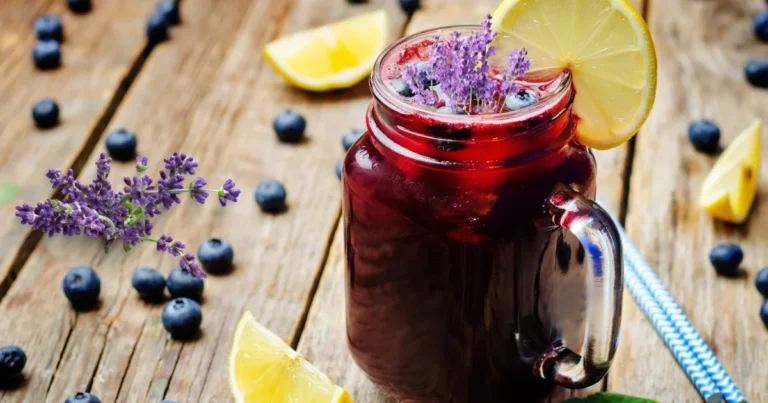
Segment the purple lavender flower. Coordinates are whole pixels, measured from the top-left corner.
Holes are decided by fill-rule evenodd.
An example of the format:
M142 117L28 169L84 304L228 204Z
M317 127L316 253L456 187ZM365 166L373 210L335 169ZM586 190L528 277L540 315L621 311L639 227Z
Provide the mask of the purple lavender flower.
M484 113L497 112L503 107L506 97L516 94L520 90L514 83L524 76L531 66L525 49L515 50L509 55L509 65L502 69L497 69L491 64L497 48L491 45L497 38L497 33L491 30L491 16L487 15L482 24L483 30L464 35L458 32L452 33L444 40L440 31L434 39L434 45L430 48L425 70L420 71L415 63L404 66L401 76L415 92L413 99L416 103L427 106L447 105L452 109L461 108L470 113ZM430 86L423 85L425 77ZM500 73L500 77L493 77L496 73Z
M227 179L220 189L218 191L219 201L222 206L226 206L227 199L228 200L236 203L241 191L235 187L235 182L231 179Z
M102 153L96 163L97 169L96 178L89 184L85 185L76 180L72 169L65 174L57 169L50 169L46 175L54 189L60 189L62 200L50 199L33 206L26 204L16 207L15 214L23 224L53 236L58 233L67 236L84 235L102 240L106 250L116 242L121 241L126 252L138 244L147 241L156 243L157 250L180 258L180 266L198 278L206 277L193 256L185 252L186 244L163 234L156 240L151 237L152 224L149 219L162 213L161 206L167 210L181 201L179 194L189 192L191 198L204 205L209 193L216 193L223 207L227 201L236 202L240 192L230 178L220 189L205 189L206 181L201 177L197 177L187 186L183 186L187 176L193 175L198 165L192 158L180 153L175 153L164 160L166 169L159 171L159 180L155 181L147 175L140 175L148 169L148 157L137 158L136 169L139 175L124 178L123 192L114 191L108 177L111 170L111 159Z

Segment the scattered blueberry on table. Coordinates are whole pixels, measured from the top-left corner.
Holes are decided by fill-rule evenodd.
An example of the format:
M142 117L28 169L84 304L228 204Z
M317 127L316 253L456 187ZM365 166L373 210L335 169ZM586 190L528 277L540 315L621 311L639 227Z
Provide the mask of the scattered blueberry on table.
M348 0L349 3L354 4L361 4L367 2L367 0Z
M176 1L170 0L164 0L159 3L156 7L155 14L163 15L165 19L169 25L178 25L180 22L180 14L178 5Z
M149 42L155 44L163 41L168 38L169 23L165 15L156 11L152 14L150 16L147 21L146 30L147 38Z
M697 120L690 125L688 131L688 137L695 149L701 152L709 154L713 154L718 151L720 144L721 132L719 128L715 123L705 120Z
M760 40L764 42L768 42L768 11L764 10L756 14L753 20L753 30L756 37Z
M157 302L163 299L164 290L166 286L166 280L160 272L152 268L142 267L144 268L139 268L132 274L131 281L132 285L139 295L141 299L147 302Z
M364 130L358 129L352 129L343 134L341 141L344 151L348 151L355 142L364 134Z
M298 112L287 110L278 115L273 122L273 127L280 141L290 143L295 143L299 142L303 139L306 128L306 120Z
M751 60L746 63L744 70L747 79L750 84L756 87L763 88L768 88L768 60Z
M721 244L712 249L709 256L711 264L713 265L718 274L729 277L736 277L739 273L739 268L744 256L743 250L738 245L730 244Z
M105 140L106 150L113 159L120 161L131 161L135 158L136 152L137 140L134 133L123 129L119 129L110 133Z
M60 42L63 40L63 25L60 18L54 15L45 15L35 20L34 27L39 40L54 40Z
M762 306L760 312L760 316L765 326L768 326L768 301L766 301Z
M203 242L198 249L198 258L206 272L213 274L219 274L231 271L234 254L231 244L227 241L216 238L211 238Z
M80 392L66 399L64 403L101 403L99 398L89 393Z
M202 312L199 304L191 299L182 297L171 300L164 308L161 317L164 328L169 332L172 338L182 340L190 339L196 335L199 329L202 319Z
M413 90L410 86L406 81L401 79L391 81L391 85L394 91L400 95L409 98L414 96L415 94Z
M420 7L420 0L400 0L400 5L403 10L408 13L412 13L419 9Z
M271 180L265 180L258 184L254 192L255 200L263 212L276 213L281 211L285 208L287 193L285 187L279 181L270 179Z
M56 126L59 121L59 108L55 101L49 98L45 98L35 103L32 110L32 116L35 123L38 128L50 128Z
M505 102L505 107L510 110L514 111L523 109L535 105L538 101L538 97L530 91L522 90L514 95L507 98Z
M178 403L175 401L167 400L163 400L159 403Z
M67 0L68 7L75 13L79 14L88 13L91 9L91 0Z
M92 268L84 266L78 266L69 270L62 281L62 285L65 295L75 309L79 311L86 311L94 308L98 304L101 282L98 275Z
M0 383L12 380L20 375L26 363L27 359L25 352L20 347L12 345L0 348Z
M204 283L202 280L195 277L188 271L180 268L175 268L169 275L166 282L167 287L170 293L173 298L178 298L182 297L191 299L197 301L201 300L204 288Z
M61 50L59 42L50 39L48 40L39 40L34 47L32 54L35 65L38 69L43 70L55 69L61 65Z
M342 161L338 161L338 163L336 164L335 173L336 171L336 176L340 179L342 178L343 164L343 159Z
M755 283L756 287L760 293L764 298L768 298L768 266L759 271L755 278Z

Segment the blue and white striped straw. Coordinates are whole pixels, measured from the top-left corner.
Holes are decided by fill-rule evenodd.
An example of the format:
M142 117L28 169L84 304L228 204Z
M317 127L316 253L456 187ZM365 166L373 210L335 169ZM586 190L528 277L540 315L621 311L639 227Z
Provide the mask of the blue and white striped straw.
M649 264L642 256L636 246L632 243L623 227L616 221L622 241L626 266L625 279L630 277L639 278L661 307L687 345L692 351L711 379L723 394L723 398L729 403L747 403L747 400L726 372L703 339L690 322L682 310L664 286ZM640 299L636 295L635 297L639 304Z
M624 276L624 283L661 337L704 399L708 403L720 403L722 399L722 394L683 339L667 316L631 267L627 267Z

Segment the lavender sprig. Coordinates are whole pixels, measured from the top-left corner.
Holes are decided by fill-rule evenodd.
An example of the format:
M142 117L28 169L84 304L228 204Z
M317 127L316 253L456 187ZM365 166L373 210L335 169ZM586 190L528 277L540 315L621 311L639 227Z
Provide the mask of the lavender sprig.
M211 192L217 194L221 205L226 206L226 201L237 202L240 192L230 178L218 189L205 188L207 182L198 176L185 187L183 182L194 173L199 164L191 157L177 153L164 159L165 165L158 173L159 179L155 181L144 173L148 168L147 156L137 158L136 176L123 178L125 185L122 192L114 191L108 179L112 160L102 153L96 163L97 171L92 183L85 185L76 180L71 169L65 174L57 169L50 169L46 175L54 189L59 189L62 196L61 200L49 199L32 206L28 204L17 206L15 215L20 218L22 224L31 225L33 229L45 232L50 236L60 233L66 236L84 235L102 240L106 252L118 239L126 252L141 242L155 242L158 250L180 258L180 267L198 278L205 278L206 274L200 268L193 255L184 252L186 245L164 234L157 239L151 237L152 225L150 219L168 210L175 204L181 203L180 194L189 193L191 198L203 205Z
M487 15L482 25L484 30L465 35L455 31L444 40L440 31L434 39L434 45L428 50L429 56L426 62L414 63L404 66L400 76L411 88L415 94L413 99L416 103L427 106L447 105L452 109L462 108L469 114L498 112L503 108L506 98L516 94L521 90L515 82L523 77L530 68L530 61L527 57L526 49L513 50L508 56L508 66L498 70L492 63L498 49L491 44L497 39L497 33L491 30L491 16Z

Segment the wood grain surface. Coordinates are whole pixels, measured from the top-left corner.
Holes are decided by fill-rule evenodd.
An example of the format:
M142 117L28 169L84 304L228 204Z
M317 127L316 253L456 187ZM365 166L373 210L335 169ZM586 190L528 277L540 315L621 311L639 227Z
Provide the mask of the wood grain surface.
M1 392L0 401L57 402L78 391L90 390L106 401L159 401L165 396L178 401L230 401L225 363L234 326L244 309L250 309L259 320L290 342L297 338L338 218L340 190L334 164L342 157L341 134L352 126L361 126L369 96L366 85L324 96L306 94L288 87L265 63L260 51L263 44L275 37L385 5L389 11L393 35L400 35L405 17L394 2L379 0L354 8L345 2L323 3L307 0L289 2L188 0L182 4L183 25L171 32L172 39L154 50L108 128L126 127L137 132L140 153L148 155L155 164L173 151L185 151L201 161L199 172L216 185L233 176L243 190L242 202L223 211L214 200L204 207L189 201L158 221L155 232L166 232L186 242L193 251L209 235L228 238L236 250L236 269L231 275L207 279L203 305L204 319L200 339L186 344L168 340L159 319L161 307L143 304L130 287L130 275L138 265L156 266L167 273L176 265L175 259L156 253L150 244L127 254L115 251L105 256L97 244L81 239L46 239L38 245L0 306L0 328L10 330L2 336L3 344L19 344L29 353L28 384L18 390ZM78 264L92 265L102 278L101 306L94 312L76 314L70 310L59 287L66 269ZM287 212L276 216L261 214L253 201L251 192L259 180L273 177L285 182L289 192ZM308 139L297 147L278 143L270 125L274 116L286 108L296 108L309 120ZM117 164L112 174L117 178L131 173L134 164ZM97 154L103 150L100 142L81 177L90 178ZM43 176L46 164L39 164L37 176Z
M678 1L651 0L649 10L650 26L655 39L659 65L658 95L654 111L638 136L631 182L627 223L629 234L652 265L726 369L752 402L768 402L766 386L768 350L763 347L768 341L768 333L760 320L759 311L763 300L753 284L755 273L768 262L764 233L768 227L765 169L760 178L760 191L750 219L744 226L727 225L712 219L697 204L700 188L715 159L695 152L685 136L691 120L706 118L718 122L723 132L723 144L727 144L756 117L767 118L768 92L750 87L744 78L743 67L747 59L766 57L766 47L755 39L751 27L752 16L766 7L762 0ZM655 398L661 402L699 402L700 398L638 307L627 293L619 354L609 377L609 388ZM744 275L736 280L718 277L708 261L708 252L721 241L740 244L745 250Z
M74 15L67 9L65 1L37 0L5 0L0 3L0 112L0 182L18 183L19 191L17 199L0 207L0 216L13 217L15 203L30 202L46 198L53 193L44 176L45 167L71 168L91 147L92 141L105 128L102 119L110 116L113 103L119 99L123 91L122 84L129 79L145 48L145 20L155 6L155 0L138 0L126 2L105 1L97 3L90 14ZM28 227L19 226L17 220L8 218L0 222L0 299L4 295L19 267L39 238L39 234L32 234ZM63 23L65 39L62 49L62 66L55 70L37 71L33 63L31 53L37 39L33 27L34 20L44 14L60 15ZM61 124L57 127L45 130L37 129L31 116L33 104L44 97L52 98L59 103Z

